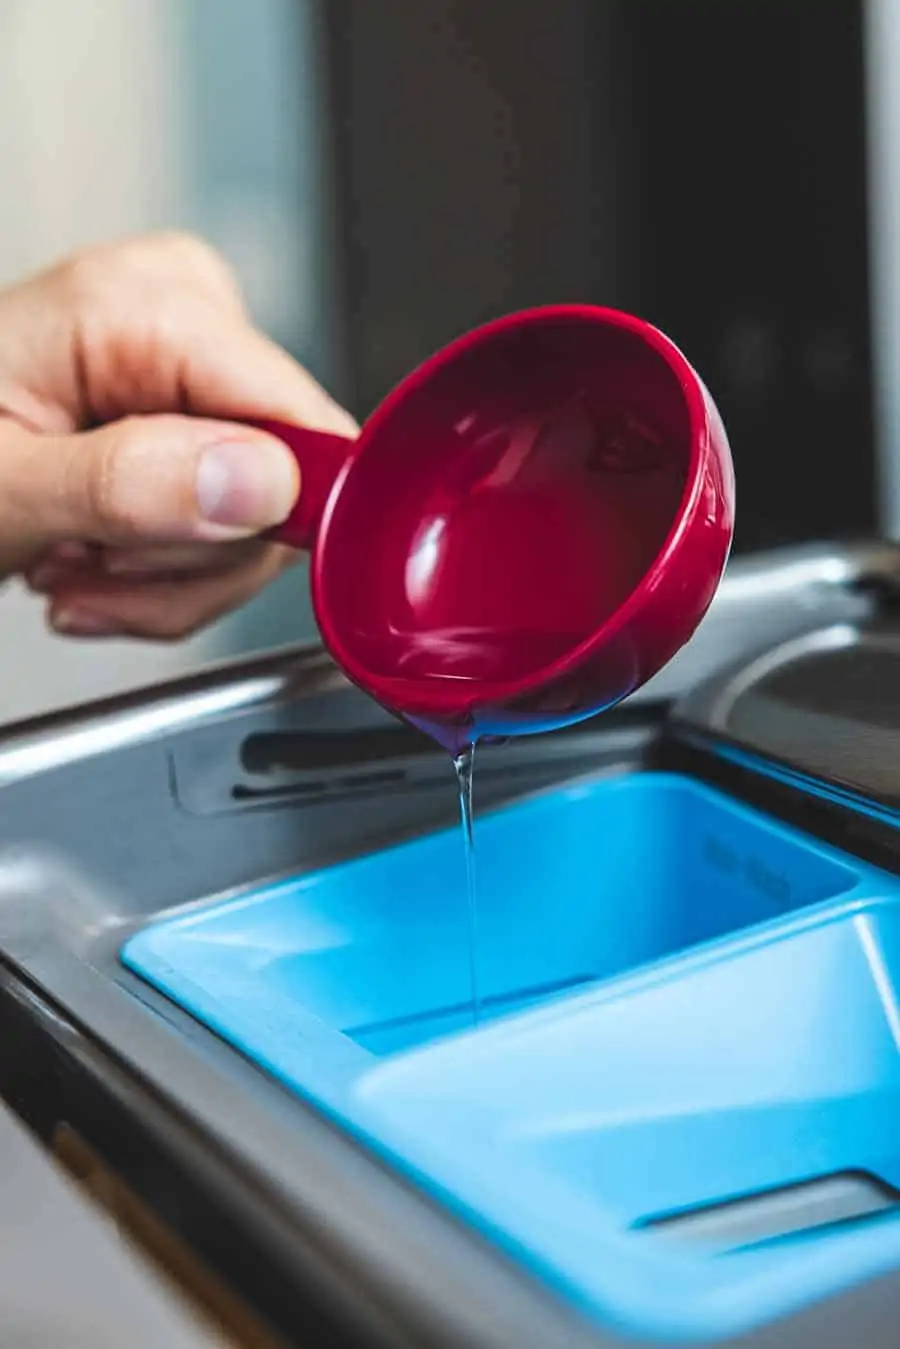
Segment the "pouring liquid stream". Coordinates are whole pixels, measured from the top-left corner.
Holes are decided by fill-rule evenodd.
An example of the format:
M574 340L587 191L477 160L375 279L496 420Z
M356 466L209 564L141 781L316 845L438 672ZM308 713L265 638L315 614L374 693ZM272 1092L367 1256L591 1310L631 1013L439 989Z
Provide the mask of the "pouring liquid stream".
M461 625L406 635L408 645L399 664L405 676L411 673L433 681L464 682L503 680L511 664L524 654L533 663L544 664L578 643L569 633L491 629L487 626ZM465 915L471 1024L474 1029L483 1023L484 1003L480 974L480 931L474 836L473 788L475 749L481 732L469 711L469 726L434 718L409 718L413 725L424 731L450 754L456 776L465 870Z
M473 1026L478 1027L481 1017L481 1002L478 963L478 920L473 825L473 783L475 744L471 743L457 754L453 761L457 779L465 861L468 936L468 953L470 992Z

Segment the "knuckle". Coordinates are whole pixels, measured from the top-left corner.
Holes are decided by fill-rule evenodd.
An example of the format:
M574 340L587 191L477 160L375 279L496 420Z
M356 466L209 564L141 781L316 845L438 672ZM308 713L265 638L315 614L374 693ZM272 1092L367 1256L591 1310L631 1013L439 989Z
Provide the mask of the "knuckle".
M153 274L148 272L147 255L141 241L120 244L94 246L76 252L61 262L55 270L55 279L75 313L96 323L99 315L115 313L125 304L134 302L136 290L147 290Z
M101 435L90 459L85 484L89 516L115 532L127 536L140 534L146 520L148 500L145 483L149 480L144 470L150 448L147 429L138 418L126 418Z
M108 275L108 263L105 249L99 248L79 250L60 263L56 269L56 278L64 290L77 301L90 300L100 291L106 287Z
M185 231L169 231L152 237L146 241L154 253L162 270L205 292L235 298L239 296L239 286L232 268L224 256L212 245L200 236Z
M56 274L68 290L80 297L94 298L99 290L106 292L136 285L155 286L167 280L178 279L200 281L233 291L237 288L234 275L226 259L209 243L201 237L185 231L171 230L137 237L117 243L92 246L74 252L57 266Z
M218 251L210 243L200 236L189 231L172 229L148 237L144 242L153 248L158 248L166 252L168 256L183 260L225 266L224 261Z

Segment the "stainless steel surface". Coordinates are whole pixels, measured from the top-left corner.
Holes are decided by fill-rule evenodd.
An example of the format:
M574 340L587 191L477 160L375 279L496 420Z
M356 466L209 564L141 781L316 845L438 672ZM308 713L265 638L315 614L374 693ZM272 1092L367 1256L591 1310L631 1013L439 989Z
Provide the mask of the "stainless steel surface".
M284 649L251 661L231 662L210 668L201 674L168 682L153 689L143 689L99 703L71 709L8 729L0 749L0 786L81 760L127 748L193 727L216 722L228 713L290 701L296 688L304 693L348 687L345 680L322 648L315 645Z
M664 670L629 700L633 703L676 699L713 673L723 663L737 663L786 639L835 621L860 622L873 614L879 595L900 595L900 545L875 542L840 546L821 544L781 550L732 560L708 614L694 636Z
M0 1107L0 1345L7 1349L146 1349L226 1349L223 1343L119 1236L116 1229L71 1184L6 1108Z
M803 658L858 646L861 640L861 629L849 623L840 623L812 631L779 644L743 664L735 665L708 685L690 693L677 709L676 714L680 719L691 719L695 709L707 729L725 733L728 729L731 716L739 700L769 675Z
M851 709L842 704L834 673L823 678L830 688L823 706L820 671L831 656L841 653L855 663L862 678L871 659L886 658L891 663L888 677L900 691L900 625L836 623L782 643L743 666L734 666L716 675L678 703L671 719L693 739L712 746L731 745L869 802L895 809L900 805L900 722L888 725L872 706L866 708L864 691ZM809 698L799 691L786 702L772 683L789 673L795 681L809 681Z

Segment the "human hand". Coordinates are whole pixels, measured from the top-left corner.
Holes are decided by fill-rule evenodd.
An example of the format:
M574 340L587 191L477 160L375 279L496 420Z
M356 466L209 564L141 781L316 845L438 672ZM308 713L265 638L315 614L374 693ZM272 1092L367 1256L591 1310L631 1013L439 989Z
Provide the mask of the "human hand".
M60 632L83 636L125 635L165 640L184 637L247 600L295 559L292 550L259 539L259 533L285 519L296 499L300 478L292 456L279 441L238 423L244 418L273 418L352 436L358 427L297 363L252 326L229 268L211 248L190 236L165 234L86 251L0 295L0 578L21 574L32 589L46 598L49 622Z

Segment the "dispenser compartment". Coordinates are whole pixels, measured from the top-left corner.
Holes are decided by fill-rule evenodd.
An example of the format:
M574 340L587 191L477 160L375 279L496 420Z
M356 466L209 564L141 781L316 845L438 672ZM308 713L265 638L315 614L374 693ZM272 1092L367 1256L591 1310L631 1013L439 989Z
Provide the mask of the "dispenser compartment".
M900 1263L900 1225L894 1221L900 1162L894 1127L900 1105L900 880L828 847L688 777L641 771L574 783L487 815L476 822L480 982L486 1016L473 1027L462 842L457 828L175 914L136 933L120 952L126 966L362 1140L577 1305L606 1323L669 1340L735 1334Z
M476 827L477 965L482 1023L841 894L854 885L854 870L787 829L688 779L659 773L637 773L569 785L478 819ZM124 962L190 1008L193 990L228 1007L240 987L247 1011L286 1019L298 1010L372 1055L390 1054L473 1026L468 916L461 831L451 828L405 844L206 906L147 928L125 946Z

